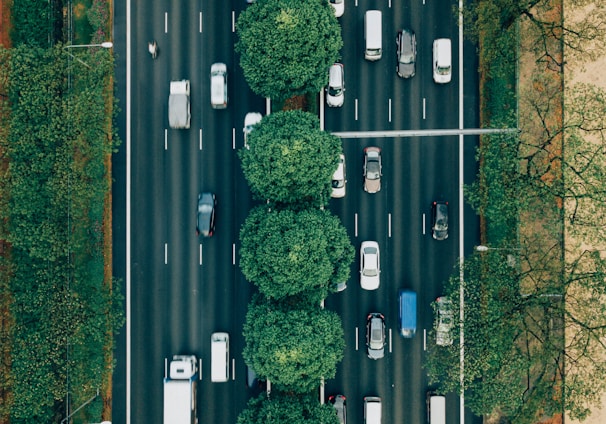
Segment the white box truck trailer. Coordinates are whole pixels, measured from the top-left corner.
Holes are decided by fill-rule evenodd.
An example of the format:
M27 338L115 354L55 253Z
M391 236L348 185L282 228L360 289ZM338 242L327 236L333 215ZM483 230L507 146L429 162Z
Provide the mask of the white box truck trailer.
M197 371L197 361L195 355L175 355L169 365L168 376L165 369L164 386L164 417L163 424L197 424L196 397Z
M178 129L189 129L191 116L190 109L190 84L189 80L183 80L179 81L170 81L170 88L168 110L169 124L171 128Z

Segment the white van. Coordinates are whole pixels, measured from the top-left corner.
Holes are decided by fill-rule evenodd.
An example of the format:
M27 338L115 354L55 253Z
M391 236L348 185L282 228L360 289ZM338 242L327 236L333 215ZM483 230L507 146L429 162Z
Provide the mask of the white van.
M224 332L216 332L211 335L211 382L227 382L229 379L229 334Z
M211 84L211 106L215 109L223 109L227 107L228 100L227 83L227 66L223 63L214 63L211 67L211 72L210 76Z
M376 61L382 58L382 13L378 10L368 10L365 14L364 32L365 40L365 59L371 61Z
M451 39L434 39L433 48L433 78L435 82L441 84L450 82L452 73L452 64Z
M428 424L445 424L446 418L445 401L445 397L438 395L434 392L427 392L427 404Z
M380 397L364 397L364 416L365 424L381 424L382 406Z

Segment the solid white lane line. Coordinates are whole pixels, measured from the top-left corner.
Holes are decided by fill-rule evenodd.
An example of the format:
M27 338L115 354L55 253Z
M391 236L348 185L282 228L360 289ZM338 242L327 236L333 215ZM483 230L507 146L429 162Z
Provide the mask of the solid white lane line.
M388 237L391 238L391 233L392 235L391 228L391 213L389 213L388 216Z
M165 129L164 132L164 147L166 151L167 149L167 129Z
M423 98L422 107L422 119L426 120L426 98Z
M389 353L392 353L392 330L390 327L389 332Z
M235 31L235 11L232 10L232 33L236 32Z
M424 212L422 215L422 234L425 235L426 233L426 216Z
M164 30L166 34L168 31L168 12L165 12L164 17Z
M358 100L356 97L355 102L355 119L357 122L358 118Z
M232 265L235 265L236 261L236 260L235 243L232 243Z
M236 370L235 363L235 358L232 358L232 381L236 380L235 379L235 368Z
M164 263L167 264L168 258L168 250L167 243L165 243L164 246Z
M131 174L132 170L131 161L131 82L132 75L131 68L131 0L127 0L126 3L126 248L125 257L126 263L126 287L125 291L126 323L125 322L126 350L126 397L125 402L126 424L130 424L131 408L131 218Z
M200 129L199 132L199 150L202 150L203 144L202 139L203 141L202 134L202 129Z
M459 292L460 312L460 387L464 388L464 356L465 352L464 335L464 295L463 282L464 244L463 235L465 234L464 227L464 213L463 209L464 201L463 191L464 177L464 138L462 134L459 137L459 194L458 198L459 202L459 240L460 288ZM458 20L458 26L459 32L458 36L459 56L459 129L464 128L464 107L463 44L463 0L458 0L459 11ZM461 388L459 395L460 407L460 416L459 423L465 424L465 403L464 392Z
M202 33L203 31L203 15L201 11L199 13L199 33Z
M359 344L358 333L358 327L356 327L355 330L355 344L356 352L359 348Z
M354 220L354 234L356 238L358 235L358 215L359 214L355 213Z
M236 141L235 140L235 128L232 127L232 148L234 151L236 147L235 145Z
M203 249L202 244L199 244L199 265L202 265L203 261L203 254L202 256Z
M199 380L202 380L202 375L203 377L202 370L202 358L199 358Z
M388 100L388 122L391 122L392 118L392 100L390 97Z

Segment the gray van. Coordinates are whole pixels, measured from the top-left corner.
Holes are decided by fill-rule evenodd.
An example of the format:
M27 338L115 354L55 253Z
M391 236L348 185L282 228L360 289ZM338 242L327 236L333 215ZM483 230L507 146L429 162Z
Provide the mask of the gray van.
M414 291L406 290L399 290L399 323L401 335L406 338L413 338L416 332L417 308L417 296Z

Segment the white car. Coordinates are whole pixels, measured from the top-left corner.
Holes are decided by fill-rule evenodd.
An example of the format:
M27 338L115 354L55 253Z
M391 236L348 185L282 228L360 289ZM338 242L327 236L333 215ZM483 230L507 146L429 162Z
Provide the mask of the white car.
M223 63L214 63L211 67L210 79L211 81L211 106L215 109L223 109L227 107L228 101L227 76L227 66Z
M433 78L436 83L441 84L445 84L451 82L452 70L452 61L451 40L443 38L434 40L433 45Z
M337 168L332 177L332 192L331 197L336 198L341 198L345 196L346 192L346 171L345 158L344 154L340 154L339 159L339 163Z
M335 15L337 18L342 16L344 12L344 0L329 0L329 2L334 9Z
M380 252L378 243L375 241L365 241L361 243L360 254L360 284L362 289L369 290L375 290L379 288L380 282Z
M344 69L342 63L335 63L330 67L329 72L329 81L328 85L326 89L326 102L329 107L341 107L344 102L344 93L345 89L344 80Z
M245 115L243 132L244 134L244 144L245 148L248 148L247 138L250 133L253 129L254 125L260 122L262 118L261 114L257 112L250 112Z

